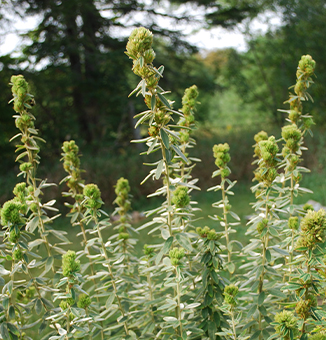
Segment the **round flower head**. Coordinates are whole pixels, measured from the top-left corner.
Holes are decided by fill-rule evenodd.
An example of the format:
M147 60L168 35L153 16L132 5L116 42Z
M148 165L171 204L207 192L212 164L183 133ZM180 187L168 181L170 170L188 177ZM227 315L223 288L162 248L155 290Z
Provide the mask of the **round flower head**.
M181 259L185 256L185 252L183 248L174 248L169 251L169 255L171 262L171 263L173 266L177 266L180 262Z
M91 300L89 296L85 294L81 294L80 296L79 294L79 299L77 305L80 308L86 309L91 304Z
M154 256L154 249L149 247L147 244L145 244L143 250L145 255L149 256L150 257Z
M117 181L117 183L115 187L115 191L116 195L118 195L126 199L128 198L128 195L130 191L130 187L129 182L128 180L122 177Z
M297 320L293 313L285 310L275 315L275 322L279 324L276 327L276 331L280 334L284 335L286 336L282 339L289 340L290 340L290 331L292 331L292 333L296 332L297 328Z
M15 261L20 261L23 257L23 251L22 253L21 249L17 248L13 251L12 256Z
M203 227L205 228L197 227L196 229L196 233L197 231L198 235L204 238L206 238L208 233L212 230L207 226Z
M309 248L314 248L314 244L324 242L325 238L326 222L326 214L325 210L321 209L318 212L310 210L309 209L306 215L301 221L301 231L304 237L308 240L312 241L313 244L309 244Z
M237 295L239 290L238 287L232 284L231 284L227 286L226 286L224 290L224 301L228 304L232 306L235 306L236 304L235 296Z
M13 225L19 224L21 222L21 218L20 211L22 207L22 204L14 200L10 200L10 201L5 202L1 210L1 224L6 227L9 222Z
M135 28L132 32L128 40L126 48L128 55L134 59L138 59L141 56L145 54L145 51L150 50L153 42L153 34L147 29L143 27L139 27L141 28Z
M257 231L261 234L266 227L267 227L268 223L268 219L263 219L262 221L258 223L256 229L257 227Z
M296 230L298 230L299 226L299 221L297 216L293 216L289 218L288 225L289 229Z
M190 198L189 197L187 188L183 186L179 186L175 191L172 199L172 203L175 204L177 208L183 208L187 206L190 202Z
M9 237L8 238L9 241L13 243L17 243L17 242L19 239L20 235L20 231L19 230L17 234L14 228L10 233Z
M85 206L91 209L99 209L102 205L101 194L100 190L96 184L87 184L84 188L83 193L86 199Z
M76 254L74 251L68 250L67 253L62 256L62 265L63 275L65 276L69 276L76 272L78 272L80 269L80 261L76 259Z

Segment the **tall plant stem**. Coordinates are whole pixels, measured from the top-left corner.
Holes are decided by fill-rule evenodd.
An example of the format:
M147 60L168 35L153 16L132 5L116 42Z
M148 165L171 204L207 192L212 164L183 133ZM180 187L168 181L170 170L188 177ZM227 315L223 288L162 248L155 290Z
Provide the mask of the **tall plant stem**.
M84 226L82 222L80 220L79 223L83 236L84 243L85 245L89 260L92 277L92 281L94 285L94 290L96 290L97 286L97 284L94 278L95 272L94 268L93 263L90 258L90 253L89 249L87 245L87 238ZM101 332L101 339L104 340L103 324L102 320L100 323L102 327ZM98 296L96 294L96 300L99 307L100 309L100 301ZM80 208L78 205L78 210L80 210Z
M223 215L225 230L226 244L228 255L228 263L232 262L231 261L231 253L228 246L229 244L228 224L227 217L227 211L225 201L226 197L225 188L225 182L223 178L222 180L221 187L223 203Z
M259 295L263 290L263 287L265 271L264 268L266 260L266 251L268 246L269 236L268 232L267 232L262 241L263 248L262 261L262 272L260 276L258 290ZM267 194L266 197L265 216L266 219L268 219L269 211L268 205L267 203L269 199L269 194ZM260 311L259 312L259 330L262 330L262 315ZM263 338L261 334L259 336L259 340L262 340Z
M28 175L27 180L27 184L32 184L33 190L33 197L34 201L37 205L37 215L39 219L39 226L41 233L41 237L45 244L48 256L49 258L51 255L51 251L49 243L46 236L44 235L45 233L45 228L44 223L42 217L41 219L42 214L39 200L37 196L35 196L35 193L37 189L36 180L36 163L32 153L30 149L25 144L28 155L28 158L29 162L33 164L33 170L32 168L33 176ZM51 267L52 272L55 274L54 264L53 260Z
M181 279L177 269L176 267L176 273L177 291L177 305L176 309L178 321L179 321L180 335L182 338L183 329L182 325L181 312L181 298L180 283L180 279Z
M168 163L167 161L165 147L163 142L161 139L160 144L161 142L162 155L165 167L166 179L167 200L168 208L167 207L168 216L168 223L169 233L171 237L172 235L172 217L171 200L170 185L170 181Z
M113 289L116 299L118 303L119 309L123 318L125 315L124 310L123 310L120 298L118 295L118 291L116 285L115 280L112 269L110 263L110 259L109 259L105 245L103 241L101 230L100 231L97 215L97 211L93 211L93 217L97 230L98 235L100 240L102 251L103 249L103 254L105 258L107 267L109 271L109 274L111 278L111 281ZM127 335L129 335L129 330L126 321L123 322L126 334Z
M39 288L36 283L33 276L32 275L28 267L28 263L24 261L24 263L27 269L27 273L30 278L31 281L34 287L36 292L37 292L39 300L40 300L46 312L48 312L50 311L46 304L43 302L41 294ZM59 335L59 327L52 319L52 323L55 329L57 330L57 331Z
M236 340L237 339L236 330L235 324L234 313L233 308L232 306L230 311L232 323L233 336L234 336L233 340Z
M291 250L289 251L290 255L289 273L289 280L291 279L292 269L293 269L292 264L293 260L294 246L295 230L293 229L292 228L291 245ZM291 192L290 203L290 207L294 206L293 205L294 199L294 177L292 172L291 175ZM291 212L290 214L290 218L292 216Z

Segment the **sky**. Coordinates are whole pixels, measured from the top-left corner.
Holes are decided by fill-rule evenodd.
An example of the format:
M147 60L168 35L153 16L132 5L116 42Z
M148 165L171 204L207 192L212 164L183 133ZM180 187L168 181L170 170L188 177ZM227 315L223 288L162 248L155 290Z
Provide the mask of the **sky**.
M197 27L188 26L184 28L184 33L188 34L188 41L198 46L199 49L204 50L214 50L232 47L240 51L245 51L247 46L245 36L242 32L244 32L244 25L240 25L232 30L228 30L218 27L210 30L195 28ZM26 33L27 31L36 27L38 23L38 18L26 18L23 20L16 17L14 26L9 28L9 33L0 33L0 55L2 55L13 52L18 48L22 41L18 34ZM251 23L250 27L253 32L266 32L269 26L275 27L279 26L281 22L280 18L274 13L269 12L261 15Z

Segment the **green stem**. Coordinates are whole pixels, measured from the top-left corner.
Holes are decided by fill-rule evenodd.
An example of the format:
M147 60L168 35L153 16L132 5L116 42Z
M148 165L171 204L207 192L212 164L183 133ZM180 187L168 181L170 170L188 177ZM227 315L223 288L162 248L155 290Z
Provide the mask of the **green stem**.
M93 211L93 217L97 230L98 235L100 240L102 251L103 249L103 254L105 258L107 267L111 278L111 281L115 297L118 303L119 309L121 313L122 317L126 316L125 315L124 310L123 310L120 298L118 295L118 291L116 285L115 280L112 269L110 264L110 260L108 256L107 252L103 239L101 231L99 227L99 225L97 217L97 210ZM126 334L127 335L129 335L129 330L126 322L127 321L123 322Z
M171 200L170 183L169 170L168 163L167 161L165 147L162 140L159 142L161 143L162 155L165 166L166 179L167 199L168 209L167 207L168 217L168 225L170 236L172 236L172 212L171 205L172 207Z
M222 180L221 187L223 203L223 217L224 221L225 229L226 245L228 254L228 263L232 262L231 261L231 253L228 246L229 244L228 224L227 217L227 211L225 201L227 197L225 193L225 188L224 186L225 182L223 178Z
M266 251L268 246L269 236L268 232L267 232L262 241L263 248L262 261L262 272L259 279L258 293L260 294L263 290L263 284L265 272L264 268L266 260ZM266 219L268 219L269 212L268 203L269 198L269 194L267 194L266 197L265 216ZM260 311L259 312L259 330L262 330L262 315ZM261 340L263 339L262 334L259 335L259 340Z
M232 340L236 340L237 338L236 329L234 315L233 307L232 306L230 311L232 324L233 335L234 339Z
M177 304L176 308L177 318L179 322L180 334L181 338L182 337L183 329L182 325L181 312L181 299L180 282L180 277L178 273L177 269L176 267L176 272L177 290Z

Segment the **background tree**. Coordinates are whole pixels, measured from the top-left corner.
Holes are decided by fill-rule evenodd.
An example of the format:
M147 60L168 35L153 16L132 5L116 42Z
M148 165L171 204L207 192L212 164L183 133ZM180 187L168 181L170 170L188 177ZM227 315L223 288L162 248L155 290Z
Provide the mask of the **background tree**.
M326 32L324 21L326 13L326 7L324 2L320 0L287 1L279 0L276 3L278 13L282 15L282 25L277 29L271 29L265 35L253 36L248 34L248 51L243 53L234 51L230 55L228 65L225 69L225 78L230 79L230 84L236 85L239 92L245 102L254 102L259 103L259 109L267 113L266 117L273 117L274 122L281 124L285 115L276 111L287 96L286 87L294 82L293 72L296 68L296 60L302 55L307 53L313 55L318 66L316 72L318 83L311 92L316 104L307 104L306 109L314 115L317 124L325 124L325 98L324 94L326 87L325 67L326 47L322 42Z

